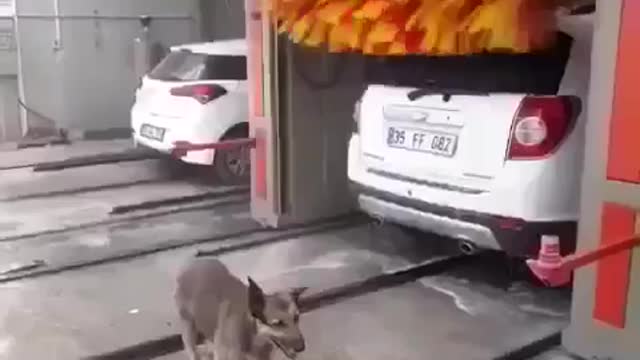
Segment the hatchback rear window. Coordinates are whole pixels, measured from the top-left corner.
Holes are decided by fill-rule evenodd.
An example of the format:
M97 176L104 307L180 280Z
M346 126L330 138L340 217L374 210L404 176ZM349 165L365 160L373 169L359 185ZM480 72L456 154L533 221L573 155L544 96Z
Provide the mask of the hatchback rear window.
M573 41L570 36L560 33L555 47L541 52L526 54L483 54L464 56L414 56L392 57L367 57L366 62L366 79L369 84L378 84L413 87L427 87L432 86L476 92L511 93L556 94L565 71Z
M222 55L209 55L189 52L187 51L175 51L168 54L148 75L152 79L168 81L187 81L210 80L247 80L246 56Z

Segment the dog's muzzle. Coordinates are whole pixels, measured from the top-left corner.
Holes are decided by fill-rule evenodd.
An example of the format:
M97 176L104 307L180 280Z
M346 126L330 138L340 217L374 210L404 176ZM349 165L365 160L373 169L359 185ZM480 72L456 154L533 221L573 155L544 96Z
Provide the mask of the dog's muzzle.
M298 354L304 351L306 347L304 339L302 339L291 344L291 346L286 346L276 339L272 338L271 340L282 352L287 358L292 360L296 358Z

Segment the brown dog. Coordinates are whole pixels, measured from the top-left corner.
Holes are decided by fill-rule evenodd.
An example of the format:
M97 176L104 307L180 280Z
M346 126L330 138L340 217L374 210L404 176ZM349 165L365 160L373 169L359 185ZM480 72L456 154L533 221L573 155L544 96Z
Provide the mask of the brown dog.
M215 360L270 360L274 347L279 348L288 358L293 359L305 349L305 341L298 325L299 316L298 303L299 297L306 288L299 288L271 294L264 294L260 287L249 277L248 287L232 274L221 261L211 258L196 258L179 273L174 297L182 327L182 338L185 350L190 360L200 360L196 348L198 335L203 335L213 351Z

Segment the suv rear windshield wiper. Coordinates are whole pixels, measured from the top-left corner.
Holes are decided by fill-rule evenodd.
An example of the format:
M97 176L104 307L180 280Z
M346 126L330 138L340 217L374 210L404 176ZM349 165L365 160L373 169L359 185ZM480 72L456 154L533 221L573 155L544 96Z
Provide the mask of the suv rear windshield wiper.
M416 89L409 92L407 96L410 101L414 101L424 96L431 95L442 95L445 102L449 101L453 95L481 96L489 96L488 92L479 91L462 89L448 88L442 88L435 86L425 87Z

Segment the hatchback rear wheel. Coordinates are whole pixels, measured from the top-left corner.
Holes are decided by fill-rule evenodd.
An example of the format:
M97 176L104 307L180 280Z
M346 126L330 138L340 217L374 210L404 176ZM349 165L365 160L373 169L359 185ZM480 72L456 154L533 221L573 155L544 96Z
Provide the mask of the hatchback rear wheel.
M217 150L214 159L214 171L217 179L224 185L240 185L249 183L251 170L250 165L250 148L245 146L227 150ZM243 124L235 127L230 130L223 136L222 141L226 140L248 138L248 124Z

